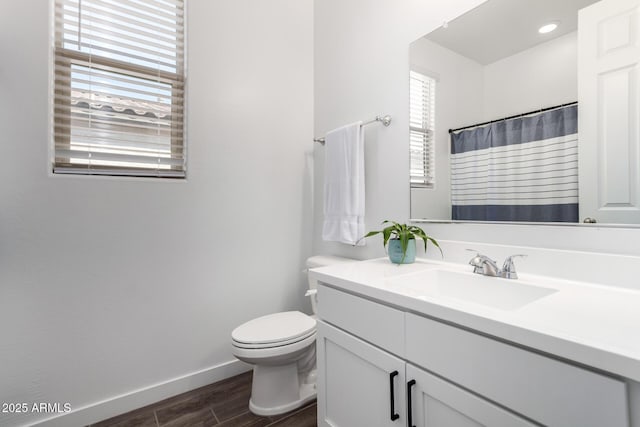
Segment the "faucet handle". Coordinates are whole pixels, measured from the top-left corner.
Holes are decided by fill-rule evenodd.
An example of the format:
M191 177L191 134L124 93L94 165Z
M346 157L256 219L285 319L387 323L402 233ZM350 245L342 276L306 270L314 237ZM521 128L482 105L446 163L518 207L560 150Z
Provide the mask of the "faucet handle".
M474 256L472 259L472 261L477 260L477 261L488 260L494 262L496 262L492 260L487 256L481 253L477 250L475 249L471 249L467 248L466 251L476 252L475 258Z
M482 254L478 251L474 249L465 249L468 251L472 251L477 253L468 263L474 267L474 273L483 274L487 275L487 267L493 273L489 275L495 276L499 274L499 271L495 261L487 256Z
M477 270L482 269L482 256L478 250L467 248L466 251L476 252L476 254L469 262L469 264L475 267L474 273L475 272L480 272Z
M506 258L503 265L502 272L502 277L509 279L517 279L518 277L516 272L515 265L513 258L520 257L527 257L527 254L515 254L517 255L512 255Z

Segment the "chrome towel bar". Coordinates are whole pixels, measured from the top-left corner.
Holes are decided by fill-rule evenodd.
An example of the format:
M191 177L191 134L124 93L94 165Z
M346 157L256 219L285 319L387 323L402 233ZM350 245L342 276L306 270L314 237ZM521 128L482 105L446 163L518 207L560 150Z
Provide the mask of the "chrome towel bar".
M376 116L375 118L368 121L362 123L362 126L377 122L381 122L385 127L389 126L391 123L392 119L390 115L385 115L383 116ZM325 144L325 139L324 137L322 138L314 138L314 141L319 143L323 145Z

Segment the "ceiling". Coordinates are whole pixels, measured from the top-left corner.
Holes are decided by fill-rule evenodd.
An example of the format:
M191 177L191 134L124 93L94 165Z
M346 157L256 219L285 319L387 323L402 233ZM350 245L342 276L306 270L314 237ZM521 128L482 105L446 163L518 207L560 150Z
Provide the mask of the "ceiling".
M577 11L598 1L596 0L489 0L474 9L448 23L448 28L441 27L424 37L481 64L486 65L552 39L577 30ZM559 26L555 31L545 34L538 33L538 28L551 21L559 21Z

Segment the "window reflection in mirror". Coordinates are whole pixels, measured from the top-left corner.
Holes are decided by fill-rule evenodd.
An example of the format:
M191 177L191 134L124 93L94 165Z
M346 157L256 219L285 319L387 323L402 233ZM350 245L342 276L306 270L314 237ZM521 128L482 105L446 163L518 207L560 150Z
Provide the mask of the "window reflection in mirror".
M435 181L434 149L433 145L435 129L435 107L436 79L413 69L410 72L409 132L410 140L410 180L412 188L433 188Z

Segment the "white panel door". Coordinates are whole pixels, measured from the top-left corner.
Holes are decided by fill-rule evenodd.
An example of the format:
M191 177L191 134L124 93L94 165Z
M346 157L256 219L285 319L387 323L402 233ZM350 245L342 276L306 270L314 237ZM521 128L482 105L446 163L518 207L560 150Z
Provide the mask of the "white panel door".
M320 320L317 331L318 371L318 425L336 427L405 427L405 362L363 341L325 323Z
M406 375L408 382L407 392L410 393L411 419L407 425L413 427L480 427L484 426L497 427L532 427L536 425L527 421L520 417L454 385L407 363L406 370Z
M639 104L639 73L640 51L639 10L640 0L603 0L579 11L578 48L579 149L579 198L580 220L590 217L601 223L640 223L640 193Z

